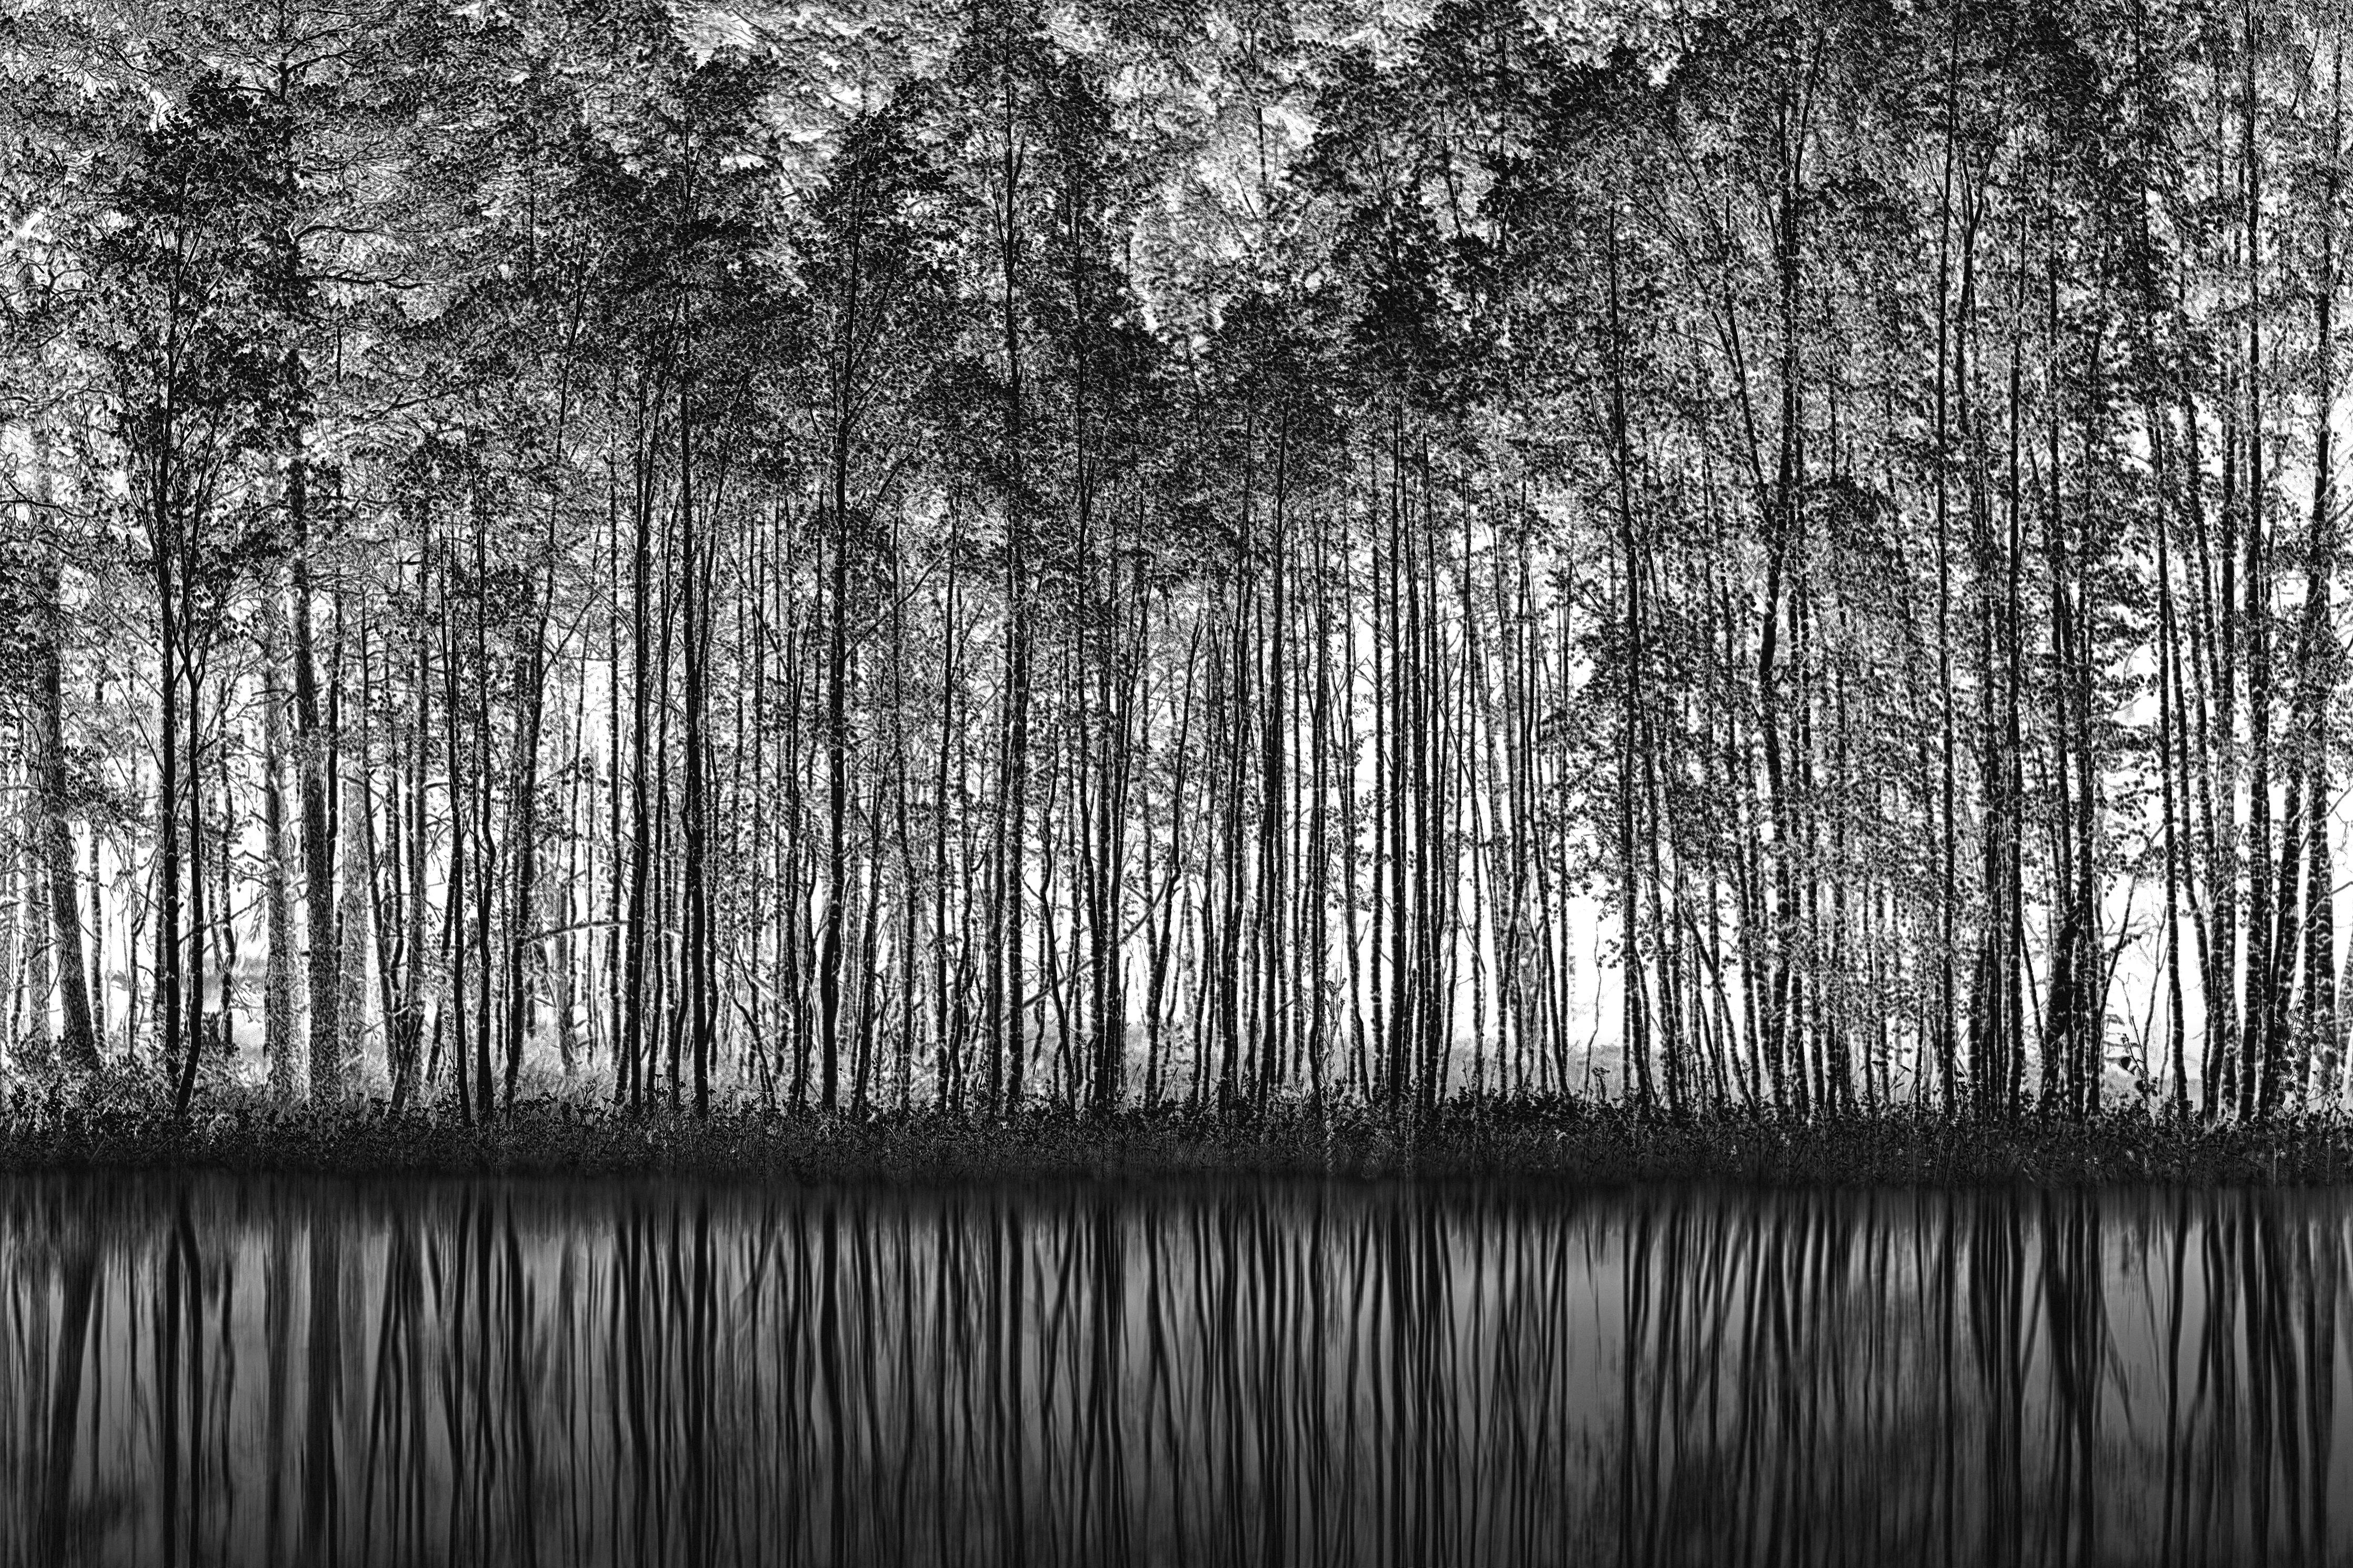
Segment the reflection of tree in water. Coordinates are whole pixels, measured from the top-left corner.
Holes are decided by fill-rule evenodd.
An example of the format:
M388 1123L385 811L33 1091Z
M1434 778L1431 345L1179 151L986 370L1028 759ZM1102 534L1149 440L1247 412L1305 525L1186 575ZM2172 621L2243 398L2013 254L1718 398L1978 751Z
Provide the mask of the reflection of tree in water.
M2328 1199L2276 1194L1672 1195L1640 1206L1627 1217L1626 1356L1619 1466L1622 1557L1640 1562L2016 1563L2310 1561L2342 1552L2327 1517L2346 1232Z
M2311 1561L2338 1547L2329 1510L2348 1223L2329 1194L1655 1194L1628 1198L1336 1186L760 1193L690 1188L41 1181L0 1189L0 1489L33 1504L0 1510L0 1562L705 1563L710 1562L2014 1563Z

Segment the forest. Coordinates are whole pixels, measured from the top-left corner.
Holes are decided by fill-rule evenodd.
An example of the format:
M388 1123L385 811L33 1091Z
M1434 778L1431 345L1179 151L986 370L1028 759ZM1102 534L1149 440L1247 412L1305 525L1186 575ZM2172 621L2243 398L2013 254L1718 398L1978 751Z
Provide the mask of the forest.
M698 1115L741 1104L852 1117L1345 1105L1415 1119L1454 1104L1580 1097L1672 1115L2269 1118L2337 1109L2346 1094L2337 856L2347 750L2339 301L2345 14L2328 0L16 0L0 33L0 1090L76 1100L134 1081L187 1109L224 1091L494 1119L534 1096Z

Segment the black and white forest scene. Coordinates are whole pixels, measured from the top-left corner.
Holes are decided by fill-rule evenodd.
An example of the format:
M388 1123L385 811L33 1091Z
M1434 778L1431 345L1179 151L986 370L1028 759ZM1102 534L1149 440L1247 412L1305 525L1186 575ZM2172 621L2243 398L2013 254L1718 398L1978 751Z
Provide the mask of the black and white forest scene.
M0 1568L1394 1565L2353 1564L2353 0L0 0Z

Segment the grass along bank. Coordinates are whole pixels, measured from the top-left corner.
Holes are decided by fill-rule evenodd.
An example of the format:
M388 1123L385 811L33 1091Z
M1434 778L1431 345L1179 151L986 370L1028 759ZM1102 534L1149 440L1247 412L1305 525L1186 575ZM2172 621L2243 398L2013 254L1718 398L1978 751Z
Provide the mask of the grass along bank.
M1357 1105L1273 1104L1266 1111L1223 1115L1184 1109L1131 1110L1096 1120L1045 1109L987 1121L923 1111L852 1118L735 1104L710 1115L617 1112L603 1100L552 1095L519 1101L511 1113L471 1124L434 1107L393 1112L384 1100L284 1105L245 1088L209 1089L183 1121L147 1083L126 1076L96 1093L50 1094L18 1086L0 1104L0 1171L186 1168L361 1176L679 1174L745 1181L830 1182L1181 1177L1186 1175L1535 1179L1599 1185L1708 1180L1781 1186L1878 1184L2320 1184L2353 1180L2353 1121L2340 1114L2281 1117L2267 1122L2177 1123L2129 1109L2074 1121L2035 1117L2002 1123L1954 1121L1906 1109L1831 1121L1714 1113L1678 1120L1578 1098L1450 1102L1416 1128Z

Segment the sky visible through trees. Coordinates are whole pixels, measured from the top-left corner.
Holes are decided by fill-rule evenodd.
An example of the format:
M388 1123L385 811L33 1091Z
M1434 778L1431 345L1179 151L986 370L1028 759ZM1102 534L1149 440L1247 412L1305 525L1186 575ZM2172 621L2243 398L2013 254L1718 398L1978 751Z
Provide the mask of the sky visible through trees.
M427 0L26 0L0 29L0 1076L34 1088L144 1073L186 1106L223 1073L315 1100L373 1095L480 1118L561 1083L631 1108L758 1101L850 1112L1351 1101L1411 1114L1456 1098L1599 1092L1652 1107L1835 1115L1910 1103L1993 1118L2119 1105L2239 1119L2340 1103L2344 723L2339 330L2347 16L2336 5L1817 1L1556 9L1503 0L724 6Z

